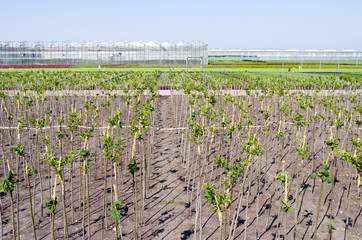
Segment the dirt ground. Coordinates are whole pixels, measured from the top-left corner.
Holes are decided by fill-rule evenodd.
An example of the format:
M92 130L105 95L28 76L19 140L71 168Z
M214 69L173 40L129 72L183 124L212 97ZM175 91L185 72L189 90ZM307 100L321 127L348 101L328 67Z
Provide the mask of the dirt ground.
M313 164L310 156L302 162L295 153L295 131L291 125L286 125L284 144L272 134L268 134L262 144L265 155L254 159L243 188L240 182L234 187L232 197L233 202L229 208L226 230L228 233L231 216L235 211L237 197L241 189L243 195L234 239L276 239L310 239L313 233L318 196L321 188L321 180L309 178ZM184 116L179 123L175 122L170 96L163 96L158 99L154 114L155 120L154 136L151 155L145 155L150 163L149 189L144 200L145 209L140 218L140 239L195 239L195 198L197 189L196 158L196 148L187 142L177 127L186 127ZM332 212L335 229L332 239L362 239L362 228L360 200L354 178L355 172L351 166L338 161L336 165L335 187L332 194L330 185L324 187L320 209L317 239L329 239L327 225L330 220L330 204L333 204ZM100 148L100 130L89 140L93 159L91 163L90 186L90 234L92 239L115 239L115 221L108 216L103 224L104 162ZM82 239L83 190L80 188L79 165L75 164L73 178L71 178L69 166L65 171L66 197L68 229L70 239ZM133 209L132 178L125 170L126 163L122 163L119 172L118 197L124 199L130 211L120 221L123 239L134 239L133 224L134 214ZM234 141L230 152L227 138L222 144L218 135L211 147L210 156L203 157L204 167L202 171L205 182L215 181L215 176L221 173L210 160L215 154L240 156L242 143ZM41 217L41 199L39 178L32 177L32 192L35 196L35 218L37 239L51 239L49 214L43 207L44 213ZM29 200L23 170L20 174L19 213L21 239L32 239L33 234L29 214ZM219 239L220 228L217 216L213 212L209 203L203 198L201 216L202 234L201 239ZM288 201L292 204L291 210L286 213L280 207L284 192L280 182L273 181L283 159L286 163L286 171L294 178L289 187ZM1 129L1 159L0 176L2 180L6 171L5 160L11 156L10 147L15 144L16 130ZM12 239L11 215L9 194L1 193L2 227L2 239ZM316 136L316 166L321 166L329 151L321 141L329 137L329 129L317 125ZM49 194L49 178L53 181L54 175L48 176L48 164L42 161L38 164L42 175L43 203ZM63 239L63 213L61 199L55 212L55 239ZM35 131L25 130L23 142L32 157L35 153ZM108 207L110 206L112 192L112 172L109 164L107 179ZM127 128L116 132L120 135L128 136L125 140L131 146L131 140ZM177 99L177 113L187 112L181 107L183 99L180 95ZM271 132L277 130L277 120L270 123ZM85 237L88 237L87 211L85 217ZM200 224L198 224L196 235L200 240ZM66 142L64 149L68 150L73 146ZM301 184L297 193L296 176ZM190 168L186 168L188 153L190 161ZM12 167L15 172L16 160L12 159ZM261 120L256 117L253 122L256 126ZM257 134L261 129L256 127L251 130ZM140 162L141 146L136 157ZM258 182L258 169L260 165L261 175ZM60 186L58 182L57 191L60 199ZM298 197L299 208L294 205ZM328 201L333 193L333 202ZM346 229L346 218L350 223ZM51 130L43 130L44 135ZM300 161L298 167L295 161ZM271 119L277 118L272 115Z

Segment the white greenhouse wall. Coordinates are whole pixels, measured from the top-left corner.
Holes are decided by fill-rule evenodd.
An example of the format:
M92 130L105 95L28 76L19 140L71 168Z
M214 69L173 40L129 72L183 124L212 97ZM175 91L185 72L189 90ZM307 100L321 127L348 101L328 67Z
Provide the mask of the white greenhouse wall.
M0 42L0 65L17 65L22 64L26 65L35 64L43 65L50 64L67 64L71 65L88 64L133 64L156 65L186 65L186 57L203 57L205 65L208 63L208 45L203 42L200 41L196 42L181 42L177 43L169 42L160 43L156 42ZM200 60L191 60L191 64L200 65Z

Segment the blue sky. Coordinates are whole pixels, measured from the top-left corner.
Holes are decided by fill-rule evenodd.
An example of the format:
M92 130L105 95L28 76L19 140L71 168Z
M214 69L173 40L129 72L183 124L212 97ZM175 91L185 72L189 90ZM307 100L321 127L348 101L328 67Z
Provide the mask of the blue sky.
M210 1L198 0L169 1L157 0L153 1L137 0L105 0L101 1L89 0L57 1L47 0L1 0L0 29L0 41L111 41L172 41L176 42L184 40L191 41L203 41L209 44L209 48L268 48L291 49L362 49L362 0L313 0L295 1L269 0L240 1L228 0Z

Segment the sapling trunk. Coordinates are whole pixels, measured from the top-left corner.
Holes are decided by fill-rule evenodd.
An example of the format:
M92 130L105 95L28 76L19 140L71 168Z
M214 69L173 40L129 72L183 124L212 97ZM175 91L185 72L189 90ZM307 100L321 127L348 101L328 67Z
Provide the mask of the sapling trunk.
M350 234L353 230L356 222L359 216L360 216L361 210L361 194L360 190L361 182L361 178L360 174L359 170L356 171L357 177L357 201L356 208L355 213L356 211L356 215L352 220L352 224L351 229L348 233L348 239L350 239ZM353 157L356 158L357 156L357 149L355 149Z
M30 210L30 214L32 222L33 235L34 239L37 239L36 234L35 224L34 219L33 210L31 190L29 175L29 173L26 174L28 190L29 200ZM26 165L26 172L28 167Z
M14 211L14 204L13 195L13 191L8 192L10 193L11 210L11 219L13 234L12 233L13 237L12 236L13 240L15 240L16 236L15 222ZM9 160L7 160L8 171L10 172L11 170ZM1 228L1 231L3 231L3 228ZM1 208L1 212L2 214L2 210ZM3 233L2 236L3 238ZM1 223L2 225L2 222Z
M12 192L10 192L11 208L12 223L13 235L13 240L15 240L16 233L15 226L14 210L14 205L13 196Z
M70 177L71 189L71 206L72 218L72 222L73 224L75 220L74 219L74 210L73 201L74 203L73 194L73 172L74 170L73 161L71 161ZM74 145L73 140L73 132L71 132L71 140L72 150L74 150L73 143Z
M300 127L297 127L297 129L295 135L296 136L295 141L295 149L297 149L299 145L298 142L298 138L301 138L299 137L301 130L300 132ZM298 161L294 161L293 171L292 173L292 177L293 179L296 175L296 170L298 163ZM294 159L297 159L298 157L298 151L295 151Z
M192 166L190 162L191 150L191 144L189 140L188 142L188 146L186 160L186 179L185 179L187 183L187 194L189 198L190 208L189 216L190 215L191 217L192 209L191 211L192 201L193 200L192 197L193 189L190 190L191 182L192 170Z
M49 191L48 195L51 196L52 196L52 190L51 177L52 175L50 169L50 165L48 165L48 181ZM46 145L46 153L48 153L48 148Z
M346 136L343 143L346 143L341 145L345 147L343 148L346 149L348 148L348 141L350 133L350 128L352 128L352 116L353 116L351 113L351 118L348 124L347 124L348 126L346 128L346 132L345 136ZM344 185L345 167L345 161L343 161L342 164L342 180L341 185L344 189L345 186Z
M285 137L284 136L284 132L285 128L284 130L285 119L285 115L283 113L283 119L280 125L281 131L278 131L283 133L283 135L279 138L280 140L280 144L279 142L280 146L279 155L279 160L282 160L283 158L284 142ZM281 161L278 161L278 167L276 171L277 174L278 170L279 172L281 168L280 164L281 166Z
M106 228L108 227L107 225L106 217L107 215L107 176L108 166L108 162L107 158L104 157L104 182L103 199L103 211L102 228L102 238L103 240L103 236L104 228L108 229ZM109 135L109 130L110 126L109 125L107 129L107 133L106 137L110 136Z
M255 228L256 239L260 238L259 237L258 233L259 223L259 209L260 191L261 191L260 188L261 169L261 166L262 156L259 156L258 159L258 164L257 169L258 167L257 188L257 200L256 213L255 211L256 217L256 230ZM263 141L263 140L261 140L261 145ZM262 139L264 138L264 134L262 138ZM266 165L265 166L266 168Z
M229 162L231 167L234 167L234 159L232 155L233 145L233 132L230 133L229 150L228 156L229 158ZM226 236L226 228L227 224L229 221L228 217L229 213L228 203L227 202L225 207L224 228L224 239ZM230 193L230 199L232 199L233 188L232 187L231 179L229 177L229 185L226 191L228 193ZM234 124L234 121L235 115L234 111L235 107L236 106L232 105L233 109L232 114L232 120L231 125L233 128Z
M142 158L140 176L140 207L139 216L141 227L143 223L144 202L145 196L146 193L145 190L145 173L146 175L145 163L144 152L145 154L144 147L144 139L142 139L142 145L141 143L139 144L141 149L141 156Z
M68 118L68 122L70 119L71 123L71 127L67 127L71 130L70 135L71 150L73 151L75 150L74 145L74 132L76 129L77 126L78 128L80 124L80 120L77 115L72 115ZM72 223L74 223L75 219L74 218L74 206L73 187L73 183L74 161L71 161L70 172L70 176L71 192L70 190L71 198L71 210L72 214L71 215L72 219ZM77 108L73 107L73 102L71 105L71 112L72 114L76 113L76 109Z
M242 200L244 186L246 181L246 178L249 173L249 169L251 165L250 161L247 166L239 192L239 194L237 200L237 204L236 208L232 222L230 229L229 236L228 240L233 239L234 239L235 231L237 224L238 219Z
M135 177L133 173L132 176L132 186L133 190L134 212L134 238L135 240L138 239L137 220L137 203L136 190L136 186Z
M87 204L87 214L88 216L87 215L88 225L88 239L91 239L90 218L90 209L89 192L89 171L87 168L86 177L86 190L87 200L86 198ZM87 167L88 169L88 165L87 163Z
M198 156L197 155L198 169L198 179L199 177L198 185L198 189L196 199L197 199L196 210L197 211L200 213L200 220L201 218L202 207L201 200L201 188L202 184L201 173L201 147L199 143L197 146L198 152L197 150ZM198 217L197 219L197 214L196 213L195 224L195 240L196 238L196 231ZM202 236L202 225L200 225L200 240Z
M118 240L119 232L118 222L115 220L115 227L116 231L115 232L116 240ZM119 200L118 199L117 191L117 187L115 183L113 186L115 195L115 201ZM116 174L116 170L115 170L115 174ZM113 168L115 169L116 169L117 168Z
M311 148L312 165L312 171L314 171L315 167L315 124L317 112L318 107L317 109L317 107L315 108L314 117L312 119L312 131Z
M19 183L16 187L17 203L16 201L17 215L17 238L20 239L20 225L19 208L19 201L20 197L19 188ZM17 136L19 146L21 143L21 136L20 132L22 127L21 126L22 124L18 118L17 131ZM20 158L21 157L17 156L17 176L19 180L20 174L19 175L20 166ZM18 106L18 111L19 113L19 108L20 104ZM25 174L27 175L26 171ZM31 202L31 197L30 200Z
M63 177L62 175L60 176L61 184L62 201L63 203L63 213L64 229L64 238L67 239L68 239L68 231L67 218L66 207L66 203L65 186Z
M34 187L32 193L33 208L33 212L37 211L35 210L36 206L36 198L37 190L36 192L37 180L38 176L36 175L33 179L33 185ZM30 156L29 158L30 164L36 166L37 162L37 154L35 154L35 158L32 154L33 151L30 150ZM31 131L28 131L28 134L30 134L29 132ZM33 162L32 160L33 158ZM30 184L31 186L31 183Z
M200 200L199 199L199 188L198 188L195 202L196 204L195 208L196 212L195 217L194 232L195 240L197 240L197 224L200 212L199 209ZM222 226L220 230L222 233ZM201 227L200 228L201 230Z
M317 211L315 222L315 227L313 239L315 239L313 240L317 239L317 232L318 224L319 216L319 212L321 204L320 203L323 191L324 182L322 182L321 185L320 193L318 199L317 204L317 208L316 213Z
M211 139L209 143L208 141L208 149L211 150L214 139L214 134L215 136L214 129L215 125L213 125L213 131L211 135ZM210 179L213 179L214 163L214 161L212 161L211 168L211 172ZM205 154L205 157L207 157L207 154ZM208 158L209 159L208 157L206 162L208 162ZM208 150L207 152L209 152Z
M345 237L348 232L349 224L350 224L349 220L350 208L350 204L351 196L350 191L352 183L351 178L352 180L352 166L350 166L349 179L348 185L347 198L348 199L347 204L347 213L345 229Z
M134 239L137 240L138 238L138 220L137 213L138 215L137 207L138 203L136 189L137 191L137 184L136 180L135 171L132 171L132 182L133 198L134 216ZM134 159L135 157L136 143L136 135L133 136L134 142L133 140L131 159L135 160Z
M56 205L55 205L54 209L50 211L51 213L51 232L52 240L55 240L54 228L55 224L54 226L55 215ZM56 200L56 190L58 174L55 175L54 183L53 194L51 195L53 200ZM58 169L60 169L61 164L62 160L60 157L58 165Z
M142 146L140 141L142 141L141 139L138 143L139 148L141 153L140 154L139 153L140 157L141 166L140 171L138 176L139 180L139 188L137 188L137 177L136 180L136 190L139 189L139 199L137 199L138 216L137 217L137 225L138 235L141 236L141 230L140 225L141 225L143 221L142 216L143 206L142 208L143 194L143 176L144 172L142 158L142 149L141 151ZM142 128L140 122L139 125L140 132L142 132Z
M79 187L78 204L78 208L81 209L82 207L82 197L83 183L83 179L82 172L83 172L81 167L81 163L79 163ZM81 138L79 137L78 140L78 146L80 150L82 146L81 142ZM82 129L78 128L78 132L79 136L80 136L81 134L81 130ZM80 111L80 116L82 116L82 111ZM83 124L84 126L84 123Z
M55 240L54 227L54 217L55 213L53 211L51 214L51 234L52 240Z
M334 198L333 200L334 189L335 175L333 170L334 166L335 157L334 154L334 149L332 152L332 157L331 170L330 168L332 182L331 187L330 204L330 220L331 222L333 218L334 219L332 210L333 208L333 204ZM330 237L330 239L332 239L332 235L333 231L331 230L329 231Z
M285 179L284 195L284 199L285 203L287 203L288 197L288 175L289 174L285 173L285 177L286 181ZM284 230L284 238L287 239L287 211L285 211L284 214L285 219Z
M43 187L42 183L43 181L42 176L42 172L40 166L40 161L38 155L38 151L39 137L37 131L36 132L36 160L38 164L39 174L40 186L40 190L41 196L40 194L41 199L41 203L43 203ZM40 203L41 217L43 217L43 205L41 204Z
M324 181L322 181L321 184L320 194L319 195L317 205L316 215L315 224L315 229L313 235L313 239L316 240L317 238L317 232L319 216L319 212L321 204L320 203L322 197L323 191ZM328 154L327 161L326 159L325 165L328 165L328 161L329 161L330 154Z
M86 200L86 184L84 184L83 192L82 209L82 232L83 240L85 239L85 208L86 202L85 204ZM85 178L85 174L83 169L83 175ZM85 164L84 162L83 168L85 168Z
M153 134L152 134L154 127L153 119L152 114L153 114L151 111L150 121L152 129L148 131L148 138L147 153L146 152L145 155L147 154L147 157L148 155L146 166L145 164L146 170L146 181L145 188L147 192L149 189L150 173L151 161L149 161L153 158L151 156L152 152L152 148L153 142L152 143Z
M192 210L194 194L194 191L196 188L195 184L197 171L197 166L196 164L192 164L190 172L190 176L189 178L191 179L190 182L192 181L192 184L189 185L192 185L190 196L190 217L192 214ZM193 152L191 156L194 156L194 151L195 151L193 147ZM195 196L195 201L196 203L197 199ZM191 176L193 172L193 176L191 177Z
M83 238L85 238L85 233L84 235L85 229L85 205L87 205L87 220L88 224L87 228L88 228L87 234L89 240L91 235L90 230L90 217L89 190L89 176L88 157L85 157L83 163L83 174L85 178L84 180L83 199ZM84 145L84 149L89 149L88 141L88 137L86 137L85 140Z
M223 231L223 217L220 209L218 209L218 215L220 227L220 240L224 239L223 234L224 236Z
M0 199L0 220L1 234L1 240L3 240L3 221L2 223L3 219L2 221L3 217L3 212L2 205L1 196ZM5 174L5 171L4 172Z
M332 149L331 153L331 157L330 170L332 182L331 186L330 203L330 221L332 221L333 217L333 211L332 213L333 205L333 197L335 181L335 176L334 169L336 162L336 160L334 154L334 149ZM333 131L331 126L330 128L330 139L334 138L333 137ZM332 235L333 231L329 229L330 239L332 239ZM336 141L338 141L338 127L337 130L337 137Z
M20 223L19 210L19 201L20 197L19 190L19 185L17 185L16 190L16 206L17 220L16 224L17 228L17 239L20 239L20 225L19 227ZM19 170L20 166L19 166L20 164L19 157L17 157L18 161L17 162L17 176L19 179Z
M63 218L64 230L63 228L64 234L64 238L67 239L68 239L68 227L67 220L66 205L65 186L64 181L63 172L60 172L59 175L60 180L61 184L61 189L63 208ZM63 148L62 137L60 137L59 140L59 151L60 153L59 164L58 166L60 170L61 166L63 158ZM61 124L63 120L62 110L60 113L60 120L59 125L62 125ZM61 126L59 126L58 130L61 132Z
M295 194L296 194L295 200L296 198L295 205L295 225L293 233L294 235L294 239L296 238L296 234L297 230L299 213L299 193L300 189L299 172L299 159L301 160L301 164L302 169L304 168L303 163L304 155L303 155L299 157L297 155L296 160L296 190ZM305 147L306 137L306 131L305 129L303 136L302 141L300 145L301 150L304 151ZM302 177L302 181L304 181L304 177Z
M246 208L245 218L244 227L244 240L247 240L247 229L248 215L249 203L249 199L251 187L251 180L252 176L249 176L249 183L248 187L247 196L246 203L247 201Z

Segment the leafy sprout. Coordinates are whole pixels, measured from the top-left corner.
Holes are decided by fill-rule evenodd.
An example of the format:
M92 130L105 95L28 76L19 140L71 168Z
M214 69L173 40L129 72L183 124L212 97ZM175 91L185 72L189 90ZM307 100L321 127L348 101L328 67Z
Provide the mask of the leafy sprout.
M128 212L128 206L123 206L124 200L122 199L118 199L118 200L113 202L109 209L109 212L110 216L118 222L119 221L121 216L125 216Z
M321 178L322 182L332 183L330 182L332 182L332 178L330 176L329 169L327 165L323 165L320 172L312 173L310 176L311 179L315 179L317 176Z
M14 179L14 173L11 171L10 170L6 176L5 176L4 180L0 182L1 193L2 191L11 192L9 193L13 192L16 186L17 185L19 184L19 180L18 179Z

